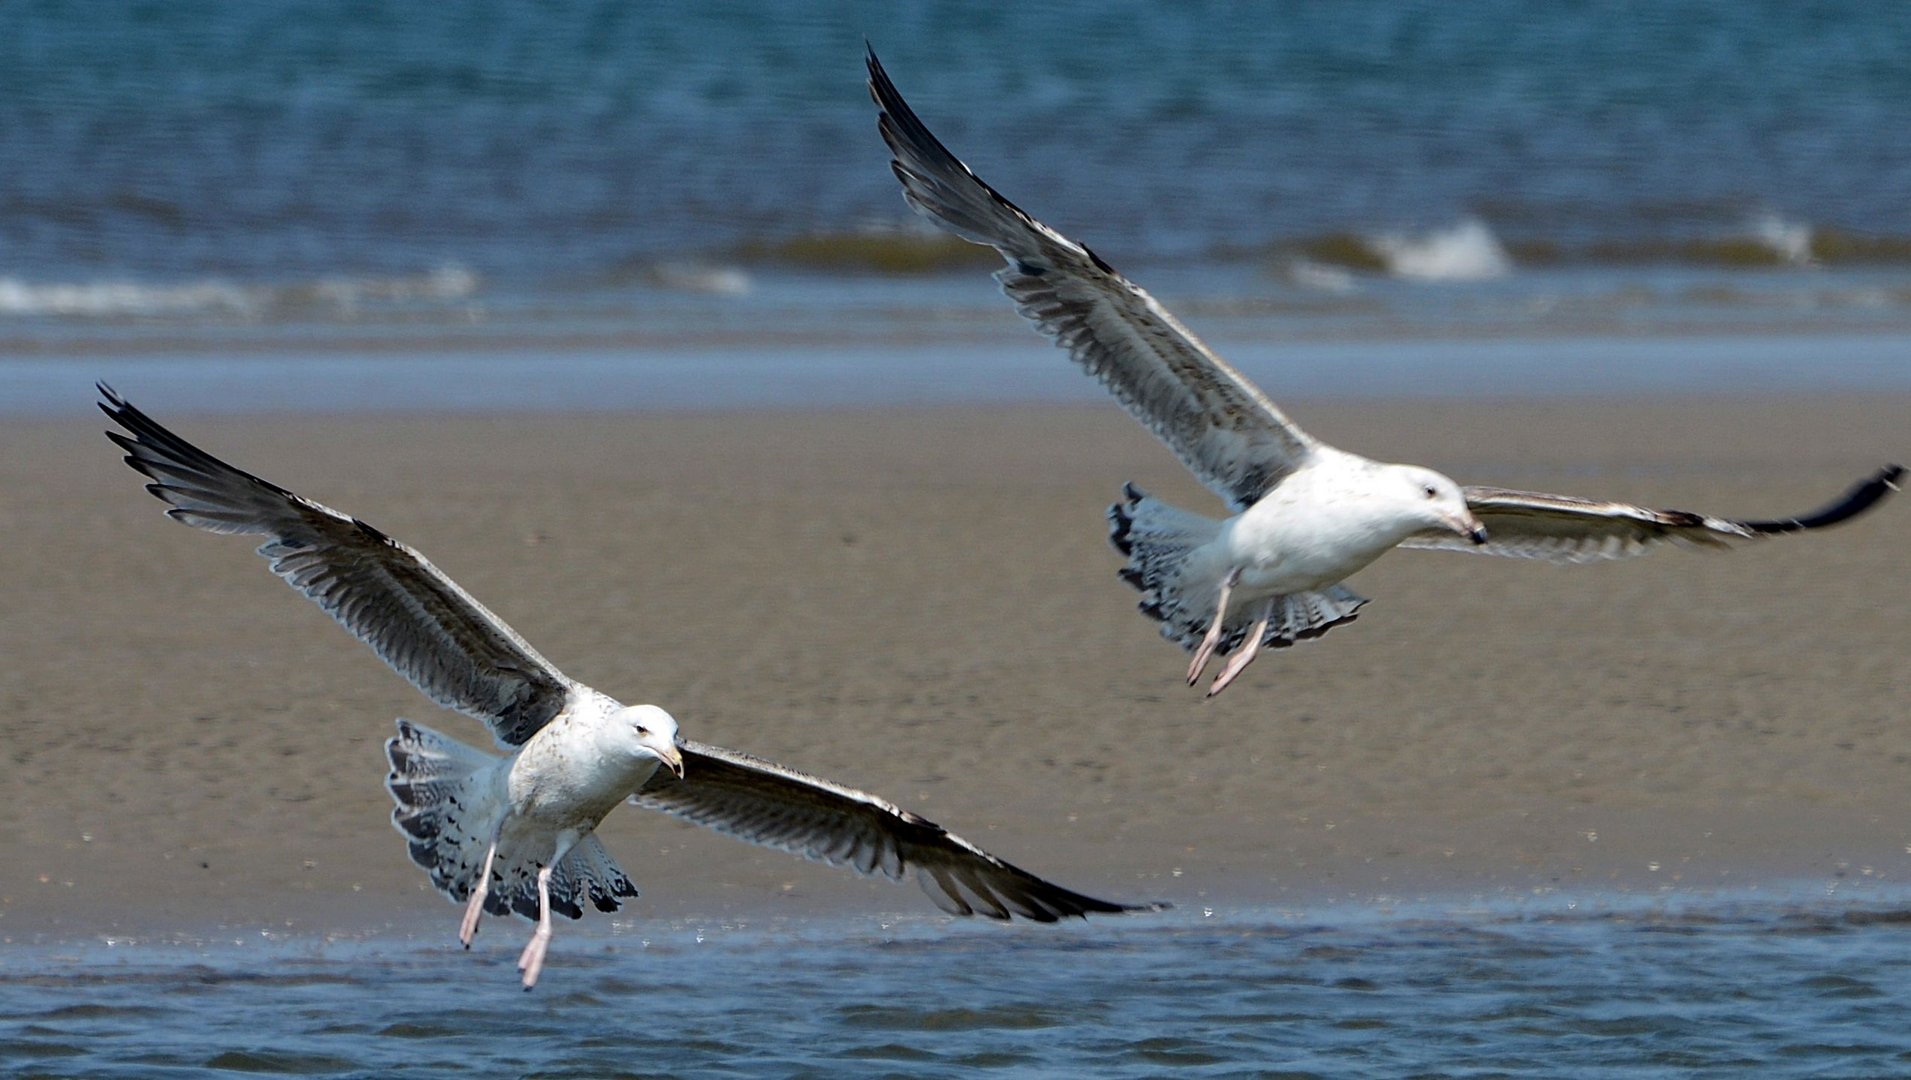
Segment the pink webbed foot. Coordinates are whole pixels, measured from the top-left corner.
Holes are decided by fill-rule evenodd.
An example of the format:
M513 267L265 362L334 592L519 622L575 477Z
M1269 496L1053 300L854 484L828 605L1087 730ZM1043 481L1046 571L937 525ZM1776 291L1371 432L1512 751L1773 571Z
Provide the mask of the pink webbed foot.
M476 885L472 890L460 925L459 938L464 948L469 949L474 939L488 894L491 871L496 853L495 840L489 849Z
M539 869L537 877L539 900L539 918L537 927L519 959L518 968L521 973L523 987L527 992L535 986L545 962L552 931L549 901L549 883L553 867L545 866Z
M1259 618L1249 630L1238 651L1231 656L1205 695L1210 698L1220 693L1255 659L1270 621L1276 599L1270 598L1264 603Z
M1230 570L1219 585L1216 610L1208 630L1196 649L1187 672L1187 684L1193 687L1210 660L1224 633L1225 617L1232 590L1239 580L1241 573L1240 567Z

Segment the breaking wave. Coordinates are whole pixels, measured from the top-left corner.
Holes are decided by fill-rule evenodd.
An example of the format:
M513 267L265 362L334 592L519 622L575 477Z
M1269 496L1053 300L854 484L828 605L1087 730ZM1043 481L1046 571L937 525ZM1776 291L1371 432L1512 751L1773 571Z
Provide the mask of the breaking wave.
M1555 235L1529 228L1505 236L1477 217L1427 232L1379 231L1372 233L1332 232L1274 245L1273 253L1296 282L1336 291L1352 280L1348 274L1382 275L1410 281L1482 281L1506 276L1517 268L1571 265L1619 267L1653 265L1697 267L1718 270L1755 270L1809 267L1911 266L1911 237L1862 233L1820 226L1772 211L1762 211L1732 224L1688 228L1654 234Z
M0 315L103 319L206 316L256 320L308 313L348 318L367 309L439 304L469 299L478 293L482 280L471 270L454 264L416 275L350 277L330 276L303 282L266 284L206 279L176 283L154 283L129 280L36 283L15 277L0 277Z
M147 316L221 313L235 315L247 315L256 305L249 289L223 282L207 281L177 285L155 285L124 281L81 283L33 283L14 278L0 278L0 314L28 316L39 315L76 317Z
M870 272L890 274L916 274L997 265L1000 259L992 250L939 231L925 224L873 225L846 231L821 231L746 243L737 252L743 260L782 264L808 270L830 272Z
M1351 284L1348 271L1387 275L1409 281L1438 282L1491 280L1511 273L1515 260L1492 230L1479 219L1466 219L1450 226L1421 233L1381 232L1370 235L1340 232L1321 235L1287 246L1290 276L1303 285L1341 292Z
M1911 237L1863 233L1817 226L1767 210L1752 216L1737 227L1684 235L1637 237L1596 241L1578 252L1555 245L1553 253L1558 259L1620 265L1654 263L1749 269L1809 266L1873 266L1911 263Z
M1422 281L1477 281L1502 277L1511 272L1514 261L1490 229L1479 220L1467 220L1450 227L1421 234L1383 234L1371 240L1391 275L1404 279Z

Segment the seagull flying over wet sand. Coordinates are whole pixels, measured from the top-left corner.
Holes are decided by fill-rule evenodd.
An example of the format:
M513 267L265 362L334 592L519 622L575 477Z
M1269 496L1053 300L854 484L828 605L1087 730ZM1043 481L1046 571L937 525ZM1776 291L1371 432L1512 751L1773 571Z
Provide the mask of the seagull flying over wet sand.
M1394 547L1450 549L1569 563L1628 557L1670 542L1709 547L1832 525L1862 513L1895 489L1903 468L1885 466L1831 504L1801 517L1756 522L1496 487L1462 486L1430 468L1372 461L1314 439L1150 296L1085 247L1032 218L975 175L932 134L898 92L872 50L867 57L869 86L907 203L931 221L964 239L997 249L1009 266L994 275L1020 311L1158 437L1235 515L1220 521L1168 505L1129 485L1108 512L1111 542L1128 560L1120 576L1143 594L1139 609L1161 623L1162 635L1194 653L1186 677L1192 686L1215 655L1227 658L1207 692L1216 695L1235 679L1263 647L1285 647L1352 620L1367 601L1341 582Z
M586 899L600 911L615 911L638 890L591 832L624 799L754 843L898 881L911 869L933 901L949 914L1053 922L1062 917L1159 908L1106 902L1067 890L1010 865L929 821L874 796L743 753L681 739L673 716L653 704L627 706L562 674L519 635L410 547L357 520L242 471L189 444L101 383L101 409L128 433L107 432L175 520L213 532L263 535L260 551L276 573L322 608L434 702L483 721L509 755L498 757L401 718L386 747L394 824L439 891L466 904L459 939L469 948L482 912L523 915L538 924L518 963L527 991L538 979L552 933L552 911L579 919Z

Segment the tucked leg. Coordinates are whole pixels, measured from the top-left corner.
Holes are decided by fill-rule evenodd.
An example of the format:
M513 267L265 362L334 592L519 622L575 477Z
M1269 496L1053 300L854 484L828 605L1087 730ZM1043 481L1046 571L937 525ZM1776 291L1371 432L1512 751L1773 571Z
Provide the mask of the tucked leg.
M1217 695L1239 675L1256 657L1269 624L1278 597L1271 597L1263 603L1258 619L1249 630L1240 647L1229 659L1207 692L1208 698Z
M518 963L524 989L528 991L535 985L544 964L549 942L552 935L552 927L549 897L549 883L553 870L553 866L547 865L540 868L537 874L537 887L539 902L539 916L537 926Z
M461 924L459 936L462 944L467 950L471 947L489 890L489 882L497 848L497 842L495 838L489 848L476 884L472 889Z
M1233 587L1237 584L1241 575L1241 568L1235 567L1230 570L1220 584L1217 606L1209 629L1197 648L1187 673L1187 684L1193 686L1197 681L1223 636L1227 609Z

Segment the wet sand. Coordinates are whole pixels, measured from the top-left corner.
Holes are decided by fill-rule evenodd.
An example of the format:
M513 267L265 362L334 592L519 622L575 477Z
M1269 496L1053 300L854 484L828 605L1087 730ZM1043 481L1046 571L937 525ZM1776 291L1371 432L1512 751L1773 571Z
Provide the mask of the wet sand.
M1042 875L1098 895L1230 908L1368 898L1911 879L1911 722L1904 657L1911 638L1911 505L1902 498L1848 527L1725 553L1670 551L1621 563L1574 568L1423 552L1393 554L1353 580L1375 603L1324 640L1264 657L1217 702L1181 685L1185 657L1139 616L1103 537L1102 511L1125 479L1208 513L1219 508L1154 441L1113 407L1071 407L554 416L159 417L216 454L411 541L577 679L673 711L689 737L746 750L879 793ZM0 424L0 753L0 940L178 932L219 925L350 931L453 920L388 825L381 745L399 714L484 745L478 723L440 712L267 571L247 542L171 525L104 439L98 416ZM1751 517L1817 507L1880 463L1911 457L1911 397L1464 404L1287 403L1320 436L1375 456L1426 462L1457 477ZM925 898L622 807L601 832L643 890L636 917L931 910Z

